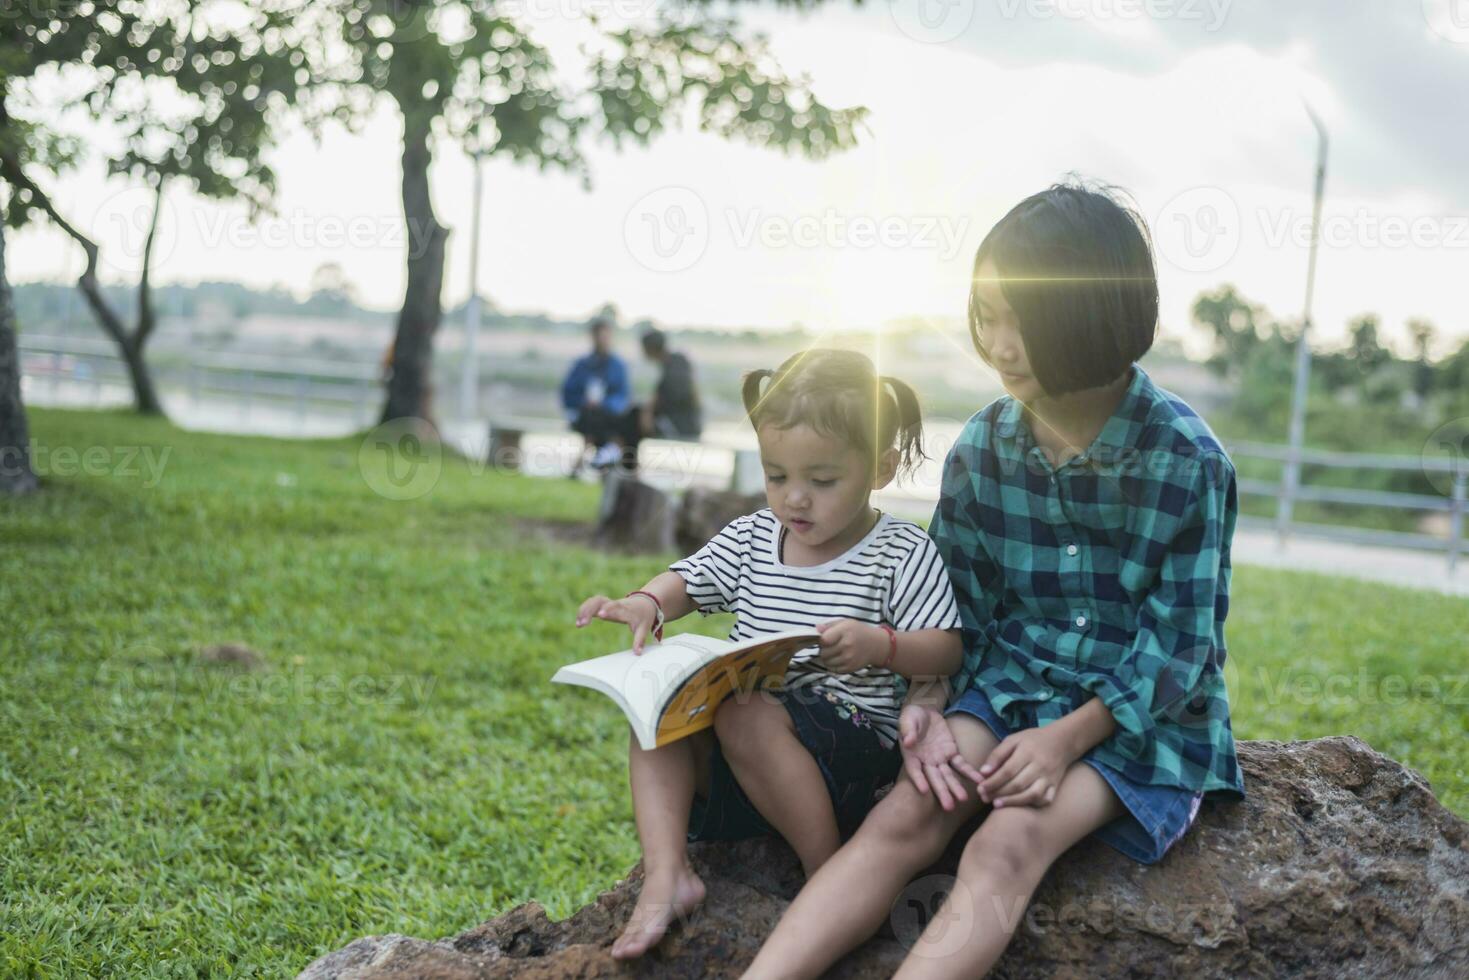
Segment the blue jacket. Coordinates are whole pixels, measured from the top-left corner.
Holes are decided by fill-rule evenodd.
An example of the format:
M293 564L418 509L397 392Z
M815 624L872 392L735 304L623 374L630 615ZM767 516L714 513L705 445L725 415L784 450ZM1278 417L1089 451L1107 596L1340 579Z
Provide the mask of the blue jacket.
M602 355L593 353L582 356L575 361L562 384L561 391L562 406L568 412L579 413L584 406L589 382L594 378L599 378L604 386L602 405L611 412L621 414L628 408L630 392L627 370L622 360L614 354Z

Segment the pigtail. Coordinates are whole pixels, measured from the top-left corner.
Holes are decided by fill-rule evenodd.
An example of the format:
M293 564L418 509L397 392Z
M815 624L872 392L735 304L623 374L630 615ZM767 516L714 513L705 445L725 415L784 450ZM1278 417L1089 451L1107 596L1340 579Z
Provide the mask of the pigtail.
M742 378L742 401L746 411L746 415L756 427L755 415L764 397L761 390L762 382L773 376L775 372L769 369L758 369L745 372Z
M874 467L887 450L897 450L897 474L912 473L927 457L922 448L923 433L920 404L914 389L898 378L877 374L870 359L858 351L816 348L794 354L774 370L760 369L747 371L741 377L741 397L747 416L758 433L767 424L783 430L804 424L818 433L843 440L861 452Z
M878 380L890 390L896 410L896 445L899 455L899 472L913 472L922 460L930 459L922 449L923 436L921 410L916 393L908 384L892 376L880 376Z

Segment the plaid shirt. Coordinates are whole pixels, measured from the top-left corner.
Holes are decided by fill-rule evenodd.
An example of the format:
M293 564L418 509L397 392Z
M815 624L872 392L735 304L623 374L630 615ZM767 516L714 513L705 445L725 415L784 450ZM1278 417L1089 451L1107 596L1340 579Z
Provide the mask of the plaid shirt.
M1012 729L1045 725L1099 696L1116 719L1116 732L1096 748L1094 757L1137 782L1242 796L1243 786L1234 748L1223 670L1232 536L1238 511L1234 466L1205 422L1175 395L1156 387L1144 369L1133 364L1134 374L1118 407L1085 453L1053 468L1035 442L1019 401L1004 395L971 418L946 460L941 496L929 529L949 570L963 621L964 663L953 679L956 696L976 682Z

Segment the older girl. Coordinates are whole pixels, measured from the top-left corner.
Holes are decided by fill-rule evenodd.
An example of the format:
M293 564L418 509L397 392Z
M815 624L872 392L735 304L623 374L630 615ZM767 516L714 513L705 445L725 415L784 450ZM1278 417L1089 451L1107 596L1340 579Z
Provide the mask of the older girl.
M941 800L917 782L902 777L853 837L805 886L753 963L746 976L814 976L879 928L905 884L935 860L961 825L986 812L964 849L952 890L898 972L901 977L978 977L998 960L1035 887L1058 856L1090 834L1142 864L1156 862L1189 829L1204 795L1242 796L1223 675L1232 536L1237 508L1234 470L1209 427L1185 402L1159 387L1137 363L1155 339L1158 294L1151 250L1143 221L1109 192L1063 184L1027 198L997 223L977 250L968 316L976 350L999 374L1007 393L972 417L947 459L939 504L928 529L947 563L964 623L965 662L946 712L911 704L901 718L903 751L936 766L979 767L975 797Z

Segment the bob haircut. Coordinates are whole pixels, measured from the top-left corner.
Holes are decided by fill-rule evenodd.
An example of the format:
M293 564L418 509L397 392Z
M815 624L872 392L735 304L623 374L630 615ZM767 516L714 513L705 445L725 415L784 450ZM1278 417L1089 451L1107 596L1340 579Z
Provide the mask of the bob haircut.
M1019 331L1033 375L1048 395L1055 397L1107 384L1122 376L1154 343L1158 318L1158 292L1155 265L1147 225L1116 189L1071 182L1057 184L1018 203L989 231L977 250L968 306L968 320L974 345L981 358L993 366L986 352L976 287L979 267L990 258L999 274L1001 292L1017 316Z

